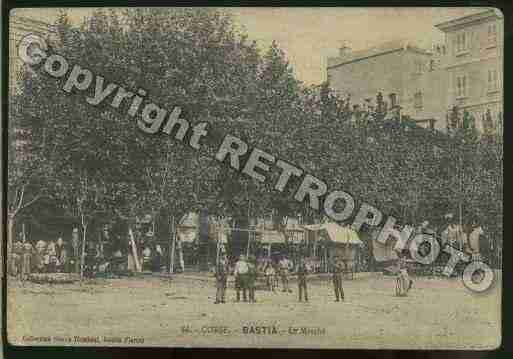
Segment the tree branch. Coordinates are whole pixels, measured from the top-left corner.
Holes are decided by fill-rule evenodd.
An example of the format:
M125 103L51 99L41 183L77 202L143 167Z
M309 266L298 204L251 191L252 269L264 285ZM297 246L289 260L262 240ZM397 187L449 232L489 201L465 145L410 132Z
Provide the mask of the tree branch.
M21 208L20 206L20 210L21 210L29 206L41 198L45 196L43 194L39 194L35 196L32 200L28 202L24 205Z
M16 209L14 211L14 216L19 212L22 206L23 200L25 189L25 185L22 185L21 192L21 193L18 203L17 201Z

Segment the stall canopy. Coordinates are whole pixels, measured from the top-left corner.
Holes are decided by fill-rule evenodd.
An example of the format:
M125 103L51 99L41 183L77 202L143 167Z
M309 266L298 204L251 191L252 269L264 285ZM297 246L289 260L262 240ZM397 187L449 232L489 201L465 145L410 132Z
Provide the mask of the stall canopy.
M283 233L278 231L261 231L257 232L257 238L261 244L282 244L286 242L286 241L285 237Z
M191 243L195 241L197 239L198 235L198 230L196 227L182 226L178 226L177 231L178 238L184 243Z
M209 235L209 238L217 242L225 244L228 243L228 230L223 229L225 228L221 228L219 229L211 235Z
M181 222L177 227L178 238L185 243L191 243L199 239L199 217L197 213L191 212L186 215L182 218ZM228 233L231 231L228 223L228 219L217 219L209 216L208 233L208 239L222 243L227 243L228 239Z
M357 233L352 229L348 227L343 227L335 223L322 223L324 224L305 225L304 228L311 231L319 231L327 236L328 239L335 243L340 244L349 244L363 246L363 243L360 239Z

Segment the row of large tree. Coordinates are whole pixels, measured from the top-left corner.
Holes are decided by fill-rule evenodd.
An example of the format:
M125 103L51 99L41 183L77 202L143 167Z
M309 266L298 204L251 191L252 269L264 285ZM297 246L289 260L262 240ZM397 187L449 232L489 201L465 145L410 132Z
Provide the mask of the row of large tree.
M343 190L408 224L428 219L436 226L446 212L461 213L462 221L479 223L499 239L502 232L502 145L499 136L478 137L467 128L456 128L451 137L416 127L413 122L379 106L367 112L352 106L349 99L339 99L326 85L320 90L305 86L296 79L284 54L275 42L264 52L241 31L228 13L216 9L151 9L99 10L78 25L72 24L64 12L55 24L56 34L49 40L51 50L105 78L105 83L114 83L136 92L140 87L148 91L147 100L168 108L179 105L188 121L209 123L211 144L199 152L167 135L148 135L139 130L135 121L122 107L116 110L106 105L90 106L82 93L65 93L62 89L64 79L51 78L38 68L24 68L20 75L20 92L10 98L10 115L8 249L12 244L14 224L20 213L36 215L47 209L58 210L79 225L85 244L90 224L97 218L121 218L132 224L138 214L151 212L156 216L181 218L186 212L203 210L212 215L233 218L237 226L247 225L248 218L268 215L272 211L278 225L283 225L283 218L300 214L309 222L321 219L322 214L292 199L297 183L292 182L284 193L275 192L273 185L278 173L271 172L271 180L259 183L217 162L212 155L226 133L231 134L326 181L330 188Z

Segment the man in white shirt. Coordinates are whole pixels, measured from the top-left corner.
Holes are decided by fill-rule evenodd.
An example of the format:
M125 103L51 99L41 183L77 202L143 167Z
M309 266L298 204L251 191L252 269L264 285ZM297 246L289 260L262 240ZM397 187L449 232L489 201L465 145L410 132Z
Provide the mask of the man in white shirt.
M447 228L441 233L442 241L442 245L448 243L452 247L462 250L464 249L464 244L467 243L467 236L463 229L460 225L453 222L449 224Z
M282 289L283 292L292 292L292 291L289 287L288 278L289 272L292 266L292 264L289 259L285 256L283 256L279 263L279 270L282 281L283 288Z
M472 231L469 235L469 245L470 253L472 257L472 260L481 260L480 247L480 236L484 234L484 232L481 226L476 226L478 227L474 227Z
M236 297L237 302L241 301L240 300L240 292L242 289L243 295L243 301L246 302L247 300L246 292L247 290L247 279L249 268L248 264L244 255L240 255L239 260L236 262L234 270L235 279Z

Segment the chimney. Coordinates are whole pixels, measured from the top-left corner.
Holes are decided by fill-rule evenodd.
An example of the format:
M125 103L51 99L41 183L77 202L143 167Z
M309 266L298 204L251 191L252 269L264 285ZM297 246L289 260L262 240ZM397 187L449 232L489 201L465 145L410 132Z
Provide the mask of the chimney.
M348 55L351 51L351 48L345 44L339 48L339 55L340 57L344 57Z
M390 103L392 108L396 106L397 104L397 97L395 93L390 93L389 95Z

